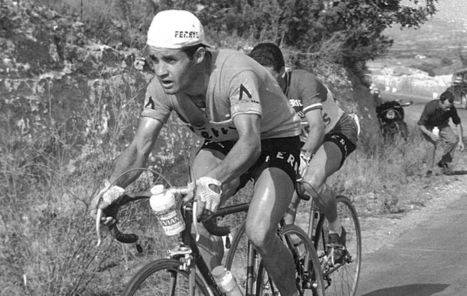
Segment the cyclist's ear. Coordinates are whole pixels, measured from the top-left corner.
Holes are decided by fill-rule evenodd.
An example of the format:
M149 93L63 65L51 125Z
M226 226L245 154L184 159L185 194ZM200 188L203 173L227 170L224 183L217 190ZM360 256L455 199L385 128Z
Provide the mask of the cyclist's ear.
M193 55L193 60L196 64L200 64L201 63L205 60L207 52L205 47L201 46L202 47L197 48L194 54Z

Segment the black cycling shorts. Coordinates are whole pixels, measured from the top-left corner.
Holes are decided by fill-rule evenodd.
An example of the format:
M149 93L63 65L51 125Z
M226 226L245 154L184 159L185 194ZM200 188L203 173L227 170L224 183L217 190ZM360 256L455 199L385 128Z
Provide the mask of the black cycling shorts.
M295 187L295 182L297 175L300 157L300 140L298 135L294 137L274 138L261 140L261 153L258 159L240 178L240 185L239 189L245 185L250 180L256 181L264 169L271 167L276 167L286 172L293 182ZM229 141L217 142L205 141L200 149L210 149L221 152L222 154L227 155L234 145L236 141Z
M342 154L342 156L339 168L342 167L343 164L348 155L356 149L356 144L355 144L351 141L344 135L340 133L336 133L331 130L331 131L324 136L323 142L332 142L338 146Z

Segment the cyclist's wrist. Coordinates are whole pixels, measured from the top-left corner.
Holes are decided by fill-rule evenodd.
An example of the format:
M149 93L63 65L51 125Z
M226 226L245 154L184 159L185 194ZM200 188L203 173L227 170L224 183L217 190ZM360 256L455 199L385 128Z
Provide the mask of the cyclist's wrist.
M300 153L300 155L302 159L306 160L307 164L310 161L313 155L310 151L302 149Z

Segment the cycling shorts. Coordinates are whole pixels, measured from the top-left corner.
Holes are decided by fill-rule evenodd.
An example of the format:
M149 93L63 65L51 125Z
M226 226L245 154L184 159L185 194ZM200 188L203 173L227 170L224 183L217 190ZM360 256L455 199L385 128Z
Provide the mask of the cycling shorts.
M337 145L341 151L342 155L340 166L341 168L348 155L356 149L356 145L358 140L358 128L356 123L354 119L348 114L344 113L338 121L335 127L324 136L323 142L331 142Z
M293 137L273 138L261 140L261 154L257 160L240 178L240 185L238 189L242 188L249 180L256 180L266 168L274 167L283 170L291 178L295 187L295 182L297 175L300 158L300 140L298 135ZM225 155L227 155L234 145L236 141L231 141L213 142L206 140L200 149L211 149L220 152Z

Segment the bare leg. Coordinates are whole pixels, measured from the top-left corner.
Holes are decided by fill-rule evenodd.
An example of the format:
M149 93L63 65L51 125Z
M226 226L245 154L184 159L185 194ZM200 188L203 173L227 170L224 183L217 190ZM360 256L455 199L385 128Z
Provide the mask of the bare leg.
M329 223L329 231L331 232L340 233L341 225L337 215L337 210L335 194L328 188L322 186L328 177L339 169L342 157L342 154L339 148L335 143L327 141L322 144L310 162L304 177L304 180L308 182L315 190L319 192L318 196L312 192L308 192L314 198L318 197L317 201L319 206L323 212Z
M288 175L282 170L277 168L268 168L262 172L255 185L254 195L250 205L246 223L246 233L261 255L266 268L269 274L273 279L282 295L298 295L295 282L295 270L292 255L285 245L279 239L276 234L277 225L283 216L291 199L294 189L292 181Z
M224 251L222 239L221 237L210 235L203 225L199 224L200 237L199 244L200 253L208 265L211 269L221 264ZM205 176L208 172L216 167L222 160L225 156L221 153L217 151L208 149L201 149L193 161L191 175L192 173L192 180L196 180L200 177ZM223 186L223 191L224 193L221 199L221 205L229 197L231 196L234 189L238 188L238 179L229 184Z

